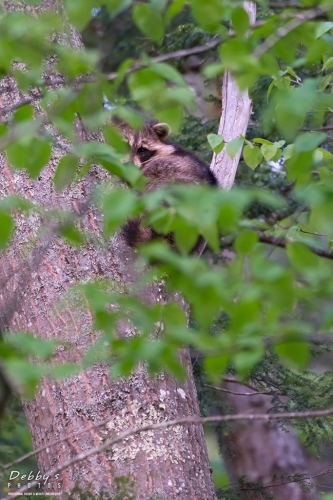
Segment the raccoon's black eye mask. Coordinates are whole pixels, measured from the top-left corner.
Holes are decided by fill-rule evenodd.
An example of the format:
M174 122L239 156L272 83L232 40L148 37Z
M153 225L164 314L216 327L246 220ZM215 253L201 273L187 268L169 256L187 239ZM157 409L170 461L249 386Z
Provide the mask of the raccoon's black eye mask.
M149 149L142 146L139 149L138 147L136 154L142 164L150 160L156 153L156 151L152 150Z

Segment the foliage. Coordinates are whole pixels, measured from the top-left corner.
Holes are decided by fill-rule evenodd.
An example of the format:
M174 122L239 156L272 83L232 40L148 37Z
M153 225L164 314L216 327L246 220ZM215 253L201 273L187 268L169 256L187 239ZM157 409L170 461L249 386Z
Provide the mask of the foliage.
M38 18L22 13L9 13L0 17L0 75L13 74L22 93L33 97L16 104L15 110L1 110L6 119L0 126L0 145L14 171L24 169L32 179L38 179L49 160L56 138L62 136L71 144L54 172L55 189L64 193L96 163L131 187L106 184L98 187L94 196L104 219L103 244L130 218L144 212L143 224L152 226L161 236L173 232L179 252L172 250L163 238L139 247L138 254L144 264L155 264L142 277L139 287L156 280L165 281L168 292L181 292L190 305L196 327L187 328L185 315L177 303L146 305L128 291L121 293L100 280L75 285L75 292L87 300L94 319L94 328L103 334L85 355L82 366L50 367L48 361L57 344L34 338L32 332L19 332L20 337L8 336L6 343L0 339L0 368L24 395L32 396L41 375L66 376L95 362L112 359L111 377L128 375L138 363L144 361L152 374L166 368L181 377L182 371L175 354L180 347L190 344L203 355L203 365L209 380L217 384L227 370L261 384L277 384L284 398L273 398L276 412L330 407L331 372L316 374L306 371L314 357L313 343L317 334L333 334L332 296L333 202L333 157L328 129L332 125L333 4L328 1L300 1L273 11L265 0L259 1L261 20L252 28L241 1L191 0L180 25L174 20L185 11L183 0L140 2L105 0L103 10L111 23L130 15L130 31L135 26L137 43L132 56L119 56L114 75L107 75L106 51L101 46L78 51L62 44L55 44L50 34L63 29L61 16L43 12ZM133 165L124 163L127 148L110 123L110 116L117 116L138 128L144 115L168 122L179 135L180 142L198 152L208 161L212 152L225 148L231 158L243 147L243 161L238 186L227 192L203 186L169 186L146 195L141 172ZM229 70L242 90L249 89L260 100L254 106L256 124L245 137L236 137L229 144L216 134L216 124L193 116L196 96L181 74L187 61L157 62L151 56L216 40L218 36L222 42L201 65L201 71L208 84ZM46 221L57 221L56 230L70 244L85 246L92 236L82 232L76 215L58 212L49 213L25 199L12 196L0 199L0 247L5 250L17 228L15 214L42 215ZM78 30L88 29L92 8L99 7L92 1L65 0L68 17ZM78 115L92 131L103 130L106 142L76 143L74 123ZM298 424L312 446L318 442L318 435L331 438L325 423L304 421ZM139 334L122 340L115 333L116 323L125 314ZM206 239L210 248L203 259L189 254L199 235ZM49 72L59 72L64 78L64 87L51 89L44 82ZM39 104L45 115L35 114L33 88L40 88ZM262 234L281 242L285 248L270 245L260 242ZM222 311L227 319L225 326L210 331ZM233 258L221 265L225 248L232 252ZM270 167L283 157L284 164L275 172ZM163 324L163 335L155 334L156 324ZM47 133L50 122L56 135ZM109 304L118 304L111 311ZM107 102L111 111L102 105Z

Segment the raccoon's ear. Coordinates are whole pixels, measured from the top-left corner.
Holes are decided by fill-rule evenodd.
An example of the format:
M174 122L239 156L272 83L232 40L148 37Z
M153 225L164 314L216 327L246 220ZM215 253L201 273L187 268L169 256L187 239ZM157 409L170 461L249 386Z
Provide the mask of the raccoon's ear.
M159 139L163 141L169 136L171 130L168 124L164 123L158 123L152 126Z

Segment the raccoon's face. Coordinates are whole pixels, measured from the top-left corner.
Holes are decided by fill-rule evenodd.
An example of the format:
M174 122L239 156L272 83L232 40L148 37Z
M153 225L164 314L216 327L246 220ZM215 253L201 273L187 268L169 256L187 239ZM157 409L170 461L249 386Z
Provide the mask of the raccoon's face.
M151 159L157 156L167 156L173 153L175 149L174 146L165 142L169 134L170 130L168 125L164 123L159 123L149 122L141 130L137 131L132 129L125 124L120 127L123 134L131 147L131 159L134 163L136 165L141 168L145 166Z

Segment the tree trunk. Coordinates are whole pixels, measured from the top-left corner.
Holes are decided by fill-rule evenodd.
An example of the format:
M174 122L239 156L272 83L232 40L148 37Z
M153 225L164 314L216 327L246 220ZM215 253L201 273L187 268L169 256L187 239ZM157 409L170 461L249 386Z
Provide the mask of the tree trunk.
M119 290L130 289L137 279L133 264L136 257L118 234L105 249L88 244L79 248L70 247L55 235L51 228L45 228L42 217L19 215L16 220L16 229L11 246L0 261L0 281L6 284L6 294L0 294L0 309L4 312L1 325L11 331L30 331L42 338L59 340L59 346L51 364L80 361L95 338L90 312L69 290L73 284L106 277ZM139 367L128 379L113 381L109 379L109 366L99 364L62 381L55 381L48 377L42 378L35 399L25 403L25 410L35 449L68 436L67 440L49 447L37 454L38 466L42 474L55 469L74 457L126 429L164 421L189 415L199 415L196 392L187 350L180 354L188 377L182 384L164 372L151 381L143 367ZM58 480L50 474L45 486L45 491L62 491L62 499L77 485L84 491L90 490L97 498L102 490L114 497L142 500L176 497L180 500L215 499L215 491L211 476L203 430L200 426L178 426L164 430L146 432L132 437L105 452L96 454L61 471L61 476ZM96 238L101 238L101 219L96 209L86 206L94 187L109 175L96 166L80 181L59 193L55 192L52 179L56 165L64 153L66 144L57 135L57 146L48 165L42 172L38 180L31 180L25 173L11 170L2 155L0 161L0 174L1 198L11 194L16 194L49 210L60 209L70 210L81 217L82 227ZM0 84L1 108L16 104L23 98L18 91L6 92L6 87L15 87L14 79L7 77ZM152 303L161 298L161 292L157 286L147 289L145 299ZM74 438L72 434L107 420L109 424L105 427L92 429ZM43 3L48 8L58 4L58 0L48 0ZM40 239L35 248L26 256L34 238ZM75 47L79 48L80 42L76 33L72 32ZM47 229L45 238L38 236L39 229ZM15 3L7 3L7 8L13 10ZM127 481L119 480L126 475Z
M216 430L218 439L219 447L225 461L231 483L238 482L241 477L247 482L261 483L263 485L282 483L287 480L286 476L291 476L295 474L305 474L307 470L301 446L293 431L285 432L274 422L267 424L261 421L247 422L228 425L228 436L223 431L224 426L217 426ZM235 139L241 135L245 135L251 113L251 102L247 92L240 92L230 73L226 73L223 78L222 91L222 113L218 132L223 135L225 143ZM214 392L211 409L212 413L221 414L221 408L226 406L234 412L243 414L268 412L271 406L269 396L260 395L248 397ZM241 151L232 159L227 155L225 147L220 154L213 156L211 167L216 176L221 187L225 189L230 189L234 182ZM303 487L309 487L309 483L292 483L264 489L265 493L271 494L278 500L312 500L316 498L315 490L307 491ZM256 489L254 491L248 490L243 492L243 498L247 500L263 500L262 492ZM255 22L256 10L255 4L251 2L243 2L249 15L251 24ZM250 392L248 388L237 385L239 392ZM236 384L229 384L233 386L227 388L235 391ZM222 405L215 406L218 400L222 401Z
M278 500L315 500L317 496L310 480L301 480L302 476L308 477L307 466L302 448L292 428L286 425L283 430L280 424L276 421L266 423L261 420L253 421L236 422L228 425L228 433L224 432L222 426L217 426L216 430L220 449L223 450L223 456L231 484L239 483L240 477L244 483L241 498L245 500L262 500L264 494ZM222 398L227 407L227 412L238 414L268 413L271 408L271 396L261 394L250 396L238 395L224 392ZM230 382L224 382L223 388L236 393L256 393L251 388ZM222 393L214 392L214 400L217 401ZM292 476L296 476L293 481Z

